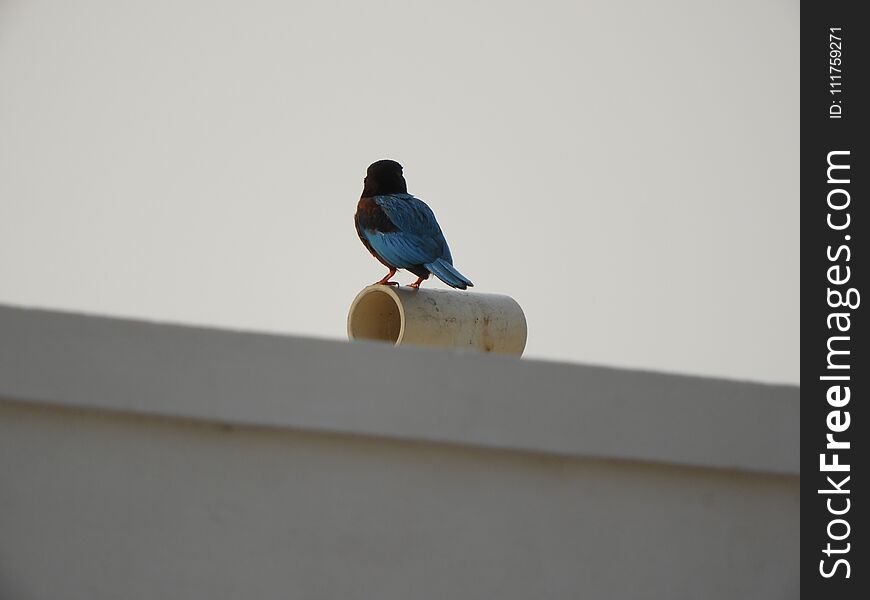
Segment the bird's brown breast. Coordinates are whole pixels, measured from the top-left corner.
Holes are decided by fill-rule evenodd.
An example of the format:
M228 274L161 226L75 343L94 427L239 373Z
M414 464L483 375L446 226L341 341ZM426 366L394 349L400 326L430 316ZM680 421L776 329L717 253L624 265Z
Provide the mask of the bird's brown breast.
M396 226L389 219L381 207L379 207L372 197L363 197L359 200L354 219L358 235L362 243L377 260L389 268L394 268L375 251L363 233L364 230L384 232L388 232L397 230Z
M357 223L364 229L371 231L376 231L384 233L398 230L380 206L376 203L372 197L363 197L358 201L356 216Z

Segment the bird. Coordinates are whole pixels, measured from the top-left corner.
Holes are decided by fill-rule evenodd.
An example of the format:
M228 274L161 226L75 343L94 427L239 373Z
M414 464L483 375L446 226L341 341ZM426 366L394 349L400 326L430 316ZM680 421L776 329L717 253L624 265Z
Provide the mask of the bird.
M391 279L399 268L408 270L419 278L409 286L415 289L432 274L449 286L463 290L474 286L472 282L455 268L449 247L433 212L425 202L408 193L402 165L393 160L385 159L373 163L368 167L363 184L363 189L354 218L356 230L362 243L376 259L389 269L389 273L373 285L400 285Z

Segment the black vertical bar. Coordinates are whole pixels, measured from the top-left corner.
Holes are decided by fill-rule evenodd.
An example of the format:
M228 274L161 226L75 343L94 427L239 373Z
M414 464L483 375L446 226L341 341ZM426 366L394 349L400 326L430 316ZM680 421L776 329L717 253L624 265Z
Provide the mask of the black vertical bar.
M857 491L870 485L865 465L858 457L868 452L866 403L870 402L870 357L860 350L868 348L867 306L863 306L868 271L867 238L870 234L870 179L867 120L870 104L865 85L870 69L867 57L870 22L858 15L862 2L813 1L801 4L801 455L801 588L805 598L853 598L866 597L868 570L866 548L870 541L864 526L868 494Z

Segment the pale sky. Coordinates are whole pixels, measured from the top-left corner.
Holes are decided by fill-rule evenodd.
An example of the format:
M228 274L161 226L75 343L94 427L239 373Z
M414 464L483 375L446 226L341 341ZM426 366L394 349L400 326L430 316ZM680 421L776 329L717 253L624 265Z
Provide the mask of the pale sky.
M7 0L0 4L0 303L345 340L346 312L357 291L385 274L355 236L352 219L367 164L386 157L403 163L410 191L433 207L460 270L476 283L475 291L510 294L523 306L530 326L526 357L786 383L799 382L799 2L792 0L621 0L510 2L319 2L168 0Z

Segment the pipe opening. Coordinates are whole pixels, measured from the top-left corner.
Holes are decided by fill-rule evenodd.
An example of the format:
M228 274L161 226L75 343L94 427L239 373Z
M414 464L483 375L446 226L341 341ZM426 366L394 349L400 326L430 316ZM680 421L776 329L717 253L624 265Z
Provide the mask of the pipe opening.
M349 320L349 331L352 338L390 342L394 344L399 340L402 322L400 310L396 300L388 292L375 290L360 297L353 308Z

